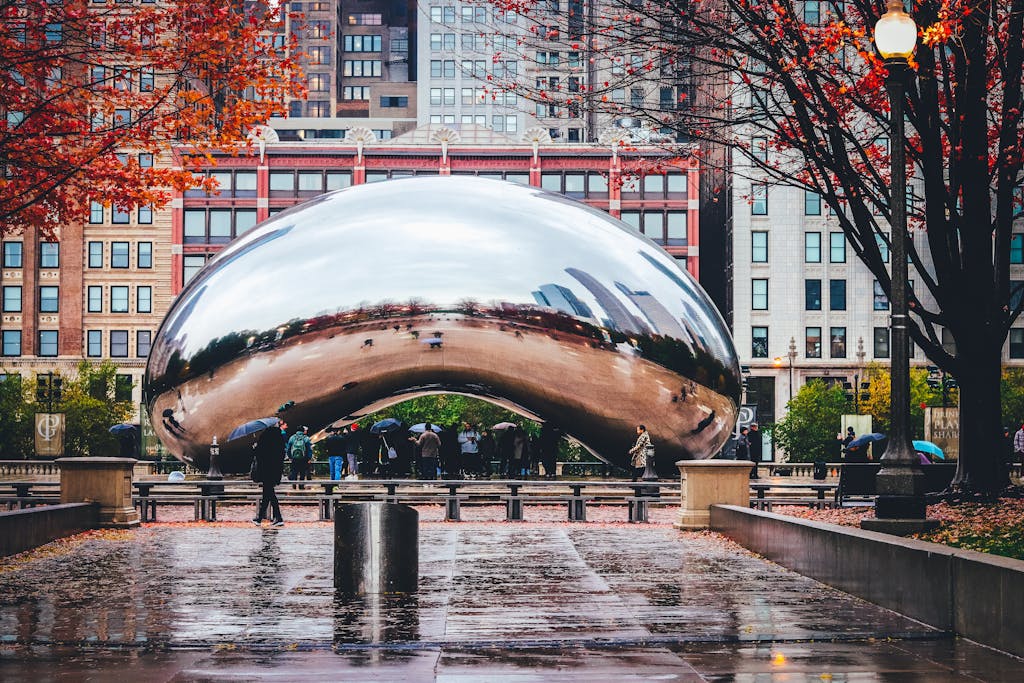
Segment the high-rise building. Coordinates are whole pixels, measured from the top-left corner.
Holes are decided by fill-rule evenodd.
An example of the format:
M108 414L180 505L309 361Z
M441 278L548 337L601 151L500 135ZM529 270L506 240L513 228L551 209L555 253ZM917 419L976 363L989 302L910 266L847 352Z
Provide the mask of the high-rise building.
M360 127L372 130L377 139L386 139L414 128L416 123L416 0L320 0L312 2L287 2L288 9L300 17L289 20L285 35L295 35L305 72L308 94L306 99L290 102L288 119L274 119L271 123L283 140L341 139L351 128Z

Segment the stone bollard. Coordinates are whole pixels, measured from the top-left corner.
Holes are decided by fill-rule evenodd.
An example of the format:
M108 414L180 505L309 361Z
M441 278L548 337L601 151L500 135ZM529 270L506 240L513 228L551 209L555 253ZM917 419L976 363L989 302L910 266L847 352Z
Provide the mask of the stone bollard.
M369 595L391 593L412 593L418 589L418 512L407 505L377 502L349 503L336 503L334 510L335 547L334 568L334 586L340 592L353 595Z
M680 529L705 529L709 527L710 519L710 506L718 504L733 505L749 507L749 474L753 465L751 461L715 460L677 460L676 465L680 471L681 495L680 519L674 526Z
M101 457L70 457L57 459L61 477L61 503L95 502L99 504L99 527L133 528L140 524L140 516L133 504L133 471L136 460L129 458Z

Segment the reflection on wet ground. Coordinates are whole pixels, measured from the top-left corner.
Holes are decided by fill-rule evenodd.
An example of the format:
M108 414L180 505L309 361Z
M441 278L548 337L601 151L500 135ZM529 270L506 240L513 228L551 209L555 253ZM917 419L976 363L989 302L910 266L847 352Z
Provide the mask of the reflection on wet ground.
M147 527L131 534L99 536L7 566L0 575L0 680L63 680L98 679L177 680L246 678L378 680L715 680L924 680L1018 680L1024 663L966 643L782 569L710 534L682 534L664 527L481 524L421 524L420 590L417 595L357 599L336 597L332 585L332 530L326 526L293 526L278 530L231 526Z

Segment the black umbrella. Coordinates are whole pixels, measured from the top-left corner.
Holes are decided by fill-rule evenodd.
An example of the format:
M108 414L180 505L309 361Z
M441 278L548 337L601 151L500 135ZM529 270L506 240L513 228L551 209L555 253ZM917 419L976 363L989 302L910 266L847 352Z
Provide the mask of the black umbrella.
M118 436L130 432L134 434L136 432L136 428L135 424L123 423L110 427L108 431L111 434Z
M266 418L260 418L243 424L237 427L231 432L226 441L231 441L248 435L257 433L269 428L279 425L279 419L275 417L268 417Z
M393 418L387 418L372 425L369 431L373 434L382 434L394 432L400 430L403 425L400 420Z

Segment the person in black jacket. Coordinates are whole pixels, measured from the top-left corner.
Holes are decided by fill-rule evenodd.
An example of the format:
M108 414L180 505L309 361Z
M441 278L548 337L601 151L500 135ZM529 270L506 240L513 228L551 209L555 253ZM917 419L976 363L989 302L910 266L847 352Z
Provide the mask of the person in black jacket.
M286 423L281 422L278 427L272 427L264 430L257 442L255 448L256 469L254 479L262 484L262 492L257 517L252 520L253 524L260 525L269 508L273 515L272 526L279 527L284 525L278 499L274 487L280 483L283 472L285 449L284 431L287 427Z

